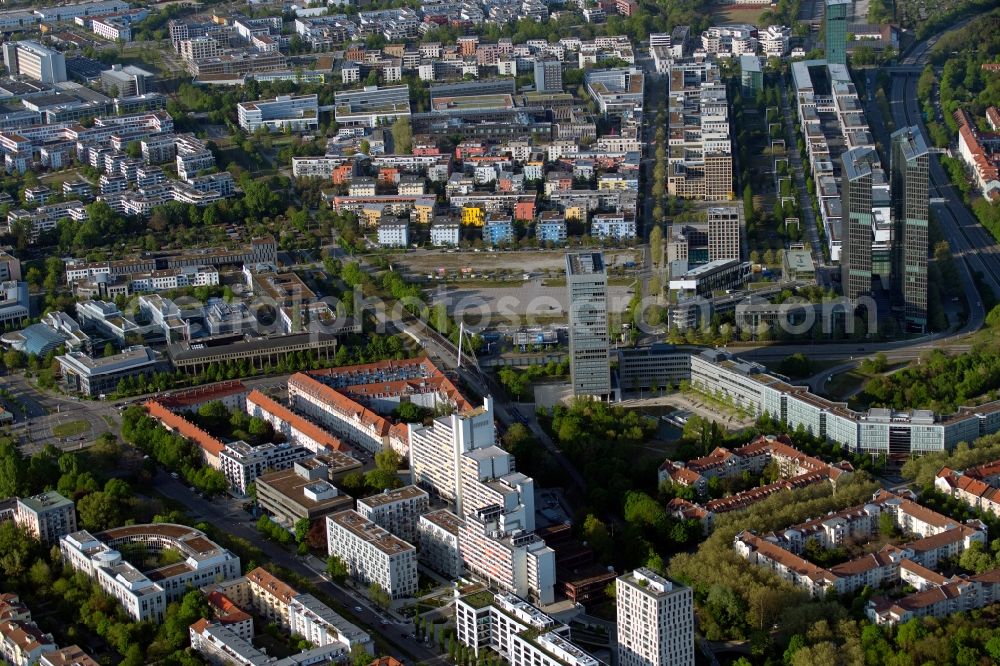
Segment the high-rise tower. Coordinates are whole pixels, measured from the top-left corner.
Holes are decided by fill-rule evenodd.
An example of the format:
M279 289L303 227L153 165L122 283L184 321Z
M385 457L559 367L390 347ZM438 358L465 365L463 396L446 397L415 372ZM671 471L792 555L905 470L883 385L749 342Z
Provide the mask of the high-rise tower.
M903 127L891 134L891 194L894 222L893 256L894 260L893 273L894 294L897 302L903 306L905 323L908 329L922 331L926 330L928 293L927 274L928 242L928 203L929 153L925 139L917 127Z
M607 273L602 252L567 252L566 259L566 269L569 304L569 337L571 378L574 395L607 398L611 393L607 293Z

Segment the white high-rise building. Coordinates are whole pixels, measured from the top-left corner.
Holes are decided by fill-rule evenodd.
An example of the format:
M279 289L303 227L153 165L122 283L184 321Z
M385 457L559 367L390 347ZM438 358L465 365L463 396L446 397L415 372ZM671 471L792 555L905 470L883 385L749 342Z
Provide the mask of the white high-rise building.
M430 427L417 424L409 425L410 460L413 479L416 484L431 491L441 498L455 503L456 513L462 517L461 455L468 451L492 446L496 443L493 416L493 398L487 395L482 406L461 414L455 414L435 419Z
M65 59L62 53L48 48L35 41L26 40L14 42L7 42L3 44L4 63L11 75L18 75L36 80L40 82L52 84L67 81L67 76L65 66Z
M616 582L618 653L618 666L690 666L695 663L694 646L694 620L691 589L669 580L646 568L640 568L629 574L618 577Z

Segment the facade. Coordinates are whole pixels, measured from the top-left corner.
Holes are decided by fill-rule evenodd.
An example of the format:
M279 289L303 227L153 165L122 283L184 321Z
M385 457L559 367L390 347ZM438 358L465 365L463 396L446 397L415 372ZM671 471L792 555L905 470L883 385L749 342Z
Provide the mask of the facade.
M926 329L928 297L927 270L928 242L929 152L924 138L918 127L900 128L892 134L891 171L890 189L895 223L893 245L894 260L893 277L897 301L903 306L906 328L921 332Z
M441 509L420 515L418 522L418 557L420 562L429 568L450 579L456 579L462 575L463 568L459 540L459 531L463 523L462 519L447 509Z
M281 131L286 129L295 132L315 131L318 127L318 95L282 95L270 100L259 100L255 102L242 102L238 104L238 116L240 127L250 133L255 132L259 127L264 127L271 131Z
M357 500L357 511L361 516L383 528L401 539L410 543L417 543L417 526L420 516L430 510L429 494L415 485L410 485L396 489L386 490L382 493Z
M87 531L78 531L61 537L59 543L63 559L69 566L93 579L106 592L122 604L127 615L136 621L163 622L167 603L181 599L190 585L196 588L237 577L240 573L240 561L238 557L214 543L202 532L187 526L165 523L117 527L94 535ZM122 550L132 554L137 550L143 556L171 550L181 554L183 561L143 573L123 557Z
M456 590L455 609L456 634L459 642L471 648L478 657L483 650L491 649L512 666L598 666L601 662L571 642L569 627L558 622L524 600L512 594L495 594L474 586Z
M691 666L695 663L693 595L691 589L661 576L646 568L640 568L629 574L621 576L616 580L616 593L618 640L618 665L623 666Z
M352 577L365 584L377 583L394 599L416 596L418 585L416 548L351 510L327 516L327 538L329 554L339 557L347 566Z
M44 544L56 544L62 536L77 531L76 511L74 502L53 491L46 492L29 498L18 498L15 511L15 522L26 529Z
M825 0L825 41L826 61L832 64L847 65L847 50L846 39L848 31L848 16L852 9L852 0Z
M409 424L408 429L410 467L414 483L427 490L437 497L455 504L457 514L463 515L463 485L461 481L461 455L466 452L493 446L496 442L492 397L487 396L480 407L437 418L428 426Z
M24 40L15 42L10 41L3 44L4 63L11 74L29 78L47 84L53 84L63 82L67 80L64 54L48 48L35 41Z
M586 395L606 398L612 393L609 354L610 344L607 320L607 275L602 252L572 252L566 254L566 270L570 312L569 317L569 349L573 391L576 396Z

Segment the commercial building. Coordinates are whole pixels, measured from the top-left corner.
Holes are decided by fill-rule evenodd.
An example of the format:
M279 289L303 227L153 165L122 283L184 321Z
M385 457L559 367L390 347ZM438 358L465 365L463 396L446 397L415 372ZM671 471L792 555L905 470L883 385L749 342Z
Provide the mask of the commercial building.
M270 131L280 131L287 130L295 132L315 131L318 127L318 95L282 95L270 100L260 100L253 102L242 102L237 105L239 126L250 134L261 127L265 127Z
M48 491L28 498L18 498L16 506L14 520L21 527L25 529L44 544L54 544L64 535L77 531L77 522L74 502L53 491Z
M163 622L167 604L181 599L191 585L196 588L237 577L240 573L240 561L238 557L214 543L203 533L191 527L167 523L122 526L94 535L87 531L77 531L60 538L59 545L63 559L69 566L93 579L103 590L122 604L127 615L136 621ZM145 558L158 555L167 549L182 556L181 561L144 572L128 562L126 556Z
M628 68L598 69L588 69L585 74L585 83L587 91L596 102L602 114L620 116L627 119L636 118L643 112L644 74L639 68Z
M312 452L304 447L288 443L274 444L269 443L253 446L243 440L227 443L219 456L221 469L225 475L231 489L243 495L247 493L247 487L267 471L280 471L288 469L297 461L311 456Z
M602 252L571 252L566 254L566 270L569 306L569 349L571 372L571 382L574 395L607 398L612 392L610 372L607 294L607 275Z
M846 151L842 157L842 242L841 265L843 295L852 300L872 293L872 260L874 219L873 214L873 190L876 185L886 183L875 149L868 147L860 147Z
M749 280L752 266L747 262L742 262L737 259L719 259L690 268L686 261L675 261L670 264L670 279L668 285L669 290L679 292L685 296L710 296L713 292L721 290L730 290L742 288Z
M618 663L622 666L691 666L695 663L693 595L691 589L661 576L646 568L640 568L629 574L621 576L616 580L615 594L617 611Z
M489 648L512 666L599 666L601 662L571 642L569 627L555 620L527 602L511 594L494 594L477 586L456 590L455 609L456 635L459 642L471 648L477 657Z
M330 467L315 458L307 458L294 462L290 469L265 473L256 478L256 492L258 505L278 523L288 527L293 527L298 520L305 519L313 522L328 515L349 509L353 506L353 499L340 491L329 481Z
M360 90L344 91L335 93L334 108L334 116L337 123L342 126L376 127L381 124L390 124L399 118L410 116L409 88L405 85L379 88L378 86L368 86Z
M679 385L682 381L690 379L690 360L691 352L665 343L654 343L653 345L640 347L623 347L614 350L618 360L618 382L623 390L647 389L651 387L666 388Z
M825 0L825 59L832 64L847 65L847 50L848 16L852 10L853 0Z
M148 376L160 369L162 364L155 352L147 347L140 345L129 347L114 355L101 358L95 358L80 351L71 351L64 355L56 357L61 371L64 385L68 391L96 397L114 393L123 379L140 376Z
M48 48L35 41L28 40L4 42L3 47L4 63L11 75L26 77L47 84L53 84L67 81L65 59L62 53Z
M418 558L421 563L436 572L450 579L456 579L462 575L463 567L459 541L459 531L463 523L461 518L447 509L441 509L420 515L418 522Z
M420 516L428 512L430 508L429 494L413 484L396 489L388 489L381 493L357 500L357 511L361 516L387 530L394 535L410 543L416 543L418 534L417 525Z
M763 75L759 58L754 53L740 55L741 84L741 91L744 98L749 99L755 98L757 94L763 91Z
M927 325L928 288L927 273L929 215L928 211L929 193L929 151L924 138L917 126L897 129L891 136L890 187L895 222L893 244L894 264L892 273L896 299L903 307L905 324L908 329L923 332Z
M396 537L354 511L350 510L327 516L327 538L329 554L339 557L347 566L352 577L364 584L377 583L394 599L416 596L418 585L416 549L408 543Z
M153 89L154 74L138 67L131 65L114 64L111 69L102 71L100 75L101 84L104 90L110 93L118 93L111 96L118 97L131 97L145 95Z

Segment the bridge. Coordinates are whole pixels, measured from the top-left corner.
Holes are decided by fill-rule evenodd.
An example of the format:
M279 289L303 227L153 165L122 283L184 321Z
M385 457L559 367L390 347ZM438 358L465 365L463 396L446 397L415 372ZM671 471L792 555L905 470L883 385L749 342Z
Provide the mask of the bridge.
M918 75L922 73L923 67L919 65L911 65L896 65L885 68L892 76L901 76Z

